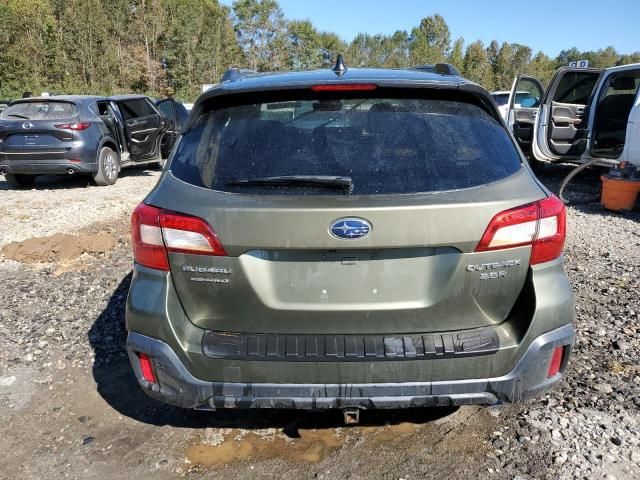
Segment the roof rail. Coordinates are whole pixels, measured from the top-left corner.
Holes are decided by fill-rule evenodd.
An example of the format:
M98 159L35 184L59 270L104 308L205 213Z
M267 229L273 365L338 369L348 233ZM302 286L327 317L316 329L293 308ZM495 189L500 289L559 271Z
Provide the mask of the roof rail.
M235 82L250 74L257 73L251 69L241 69L236 67L232 67L225 72L221 78L220 83L228 81Z
M412 69L422 71L444 75L460 76L459 71L452 65L448 63L437 63L433 65L420 65L412 67Z

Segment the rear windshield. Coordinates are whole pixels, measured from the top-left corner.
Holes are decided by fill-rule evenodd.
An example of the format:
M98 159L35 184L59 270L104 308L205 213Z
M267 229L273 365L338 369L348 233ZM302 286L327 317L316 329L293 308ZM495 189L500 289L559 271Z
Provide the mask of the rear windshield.
M204 113L180 142L170 167L175 176L194 185L227 192L290 195L323 194L348 194L357 195L431 192L473 187L505 178L520 169L520 157L504 128L480 107L464 102L427 99L385 98L335 98L331 99L283 101L226 107ZM238 181L280 176L333 176L350 177L353 186L347 191L341 192L312 185L250 185L234 184Z
M23 102L11 105L4 110L0 116L0 118L7 119L46 120L56 120L69 118L77 115L77 111L75 105L68 102L35 101L31 102Z

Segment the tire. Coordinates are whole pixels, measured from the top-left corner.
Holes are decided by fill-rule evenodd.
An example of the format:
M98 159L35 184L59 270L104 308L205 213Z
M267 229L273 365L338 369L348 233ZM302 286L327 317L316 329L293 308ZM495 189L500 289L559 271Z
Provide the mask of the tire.
M115 184L118 178L119 170L119 162L117 154L112 148L106 146L101 148L98 157L98 171L93 174L94 183L99 186L106 186Z
M6 174L5 178L8 184L14 188L26 188L33 187L36 179L36 175L22 174Z

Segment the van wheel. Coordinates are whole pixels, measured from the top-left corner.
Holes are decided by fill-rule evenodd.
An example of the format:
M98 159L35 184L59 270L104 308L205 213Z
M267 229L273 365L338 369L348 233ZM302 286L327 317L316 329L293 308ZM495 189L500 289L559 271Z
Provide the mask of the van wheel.
M14 188L27 188L32 187L35 183L36 175L21 174L6 174L5 178L8 184Z
M118 178L119 170L119 162L118 157L115 151L109 147L101 147L98 158L98 171L93 174L94 183L99 186L106 186L115 184Z

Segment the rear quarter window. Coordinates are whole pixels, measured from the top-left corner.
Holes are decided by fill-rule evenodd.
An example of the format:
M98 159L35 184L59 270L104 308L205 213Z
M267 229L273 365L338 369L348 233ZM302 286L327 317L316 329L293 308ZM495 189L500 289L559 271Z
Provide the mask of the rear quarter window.
M40 120L56 120L74 117L78 114L75 104L69 102L53 101L34 101L32 102L21 102L9 106L1 113L0 118L7 119Z
M519 153L504 128L481 107L465 102L445 100L402 98L334 98L293 100L233 106L211 110L202 114L195 124L182 138L169 166L175 176L193 185L232 193L291 195L325 194L336 195L342 192L310 186L296 186L233 185L237 180L290 175L319 176L347 176L353 180L352 195L399 194L433 192L473 187L502 179L516 172L521 166Z

